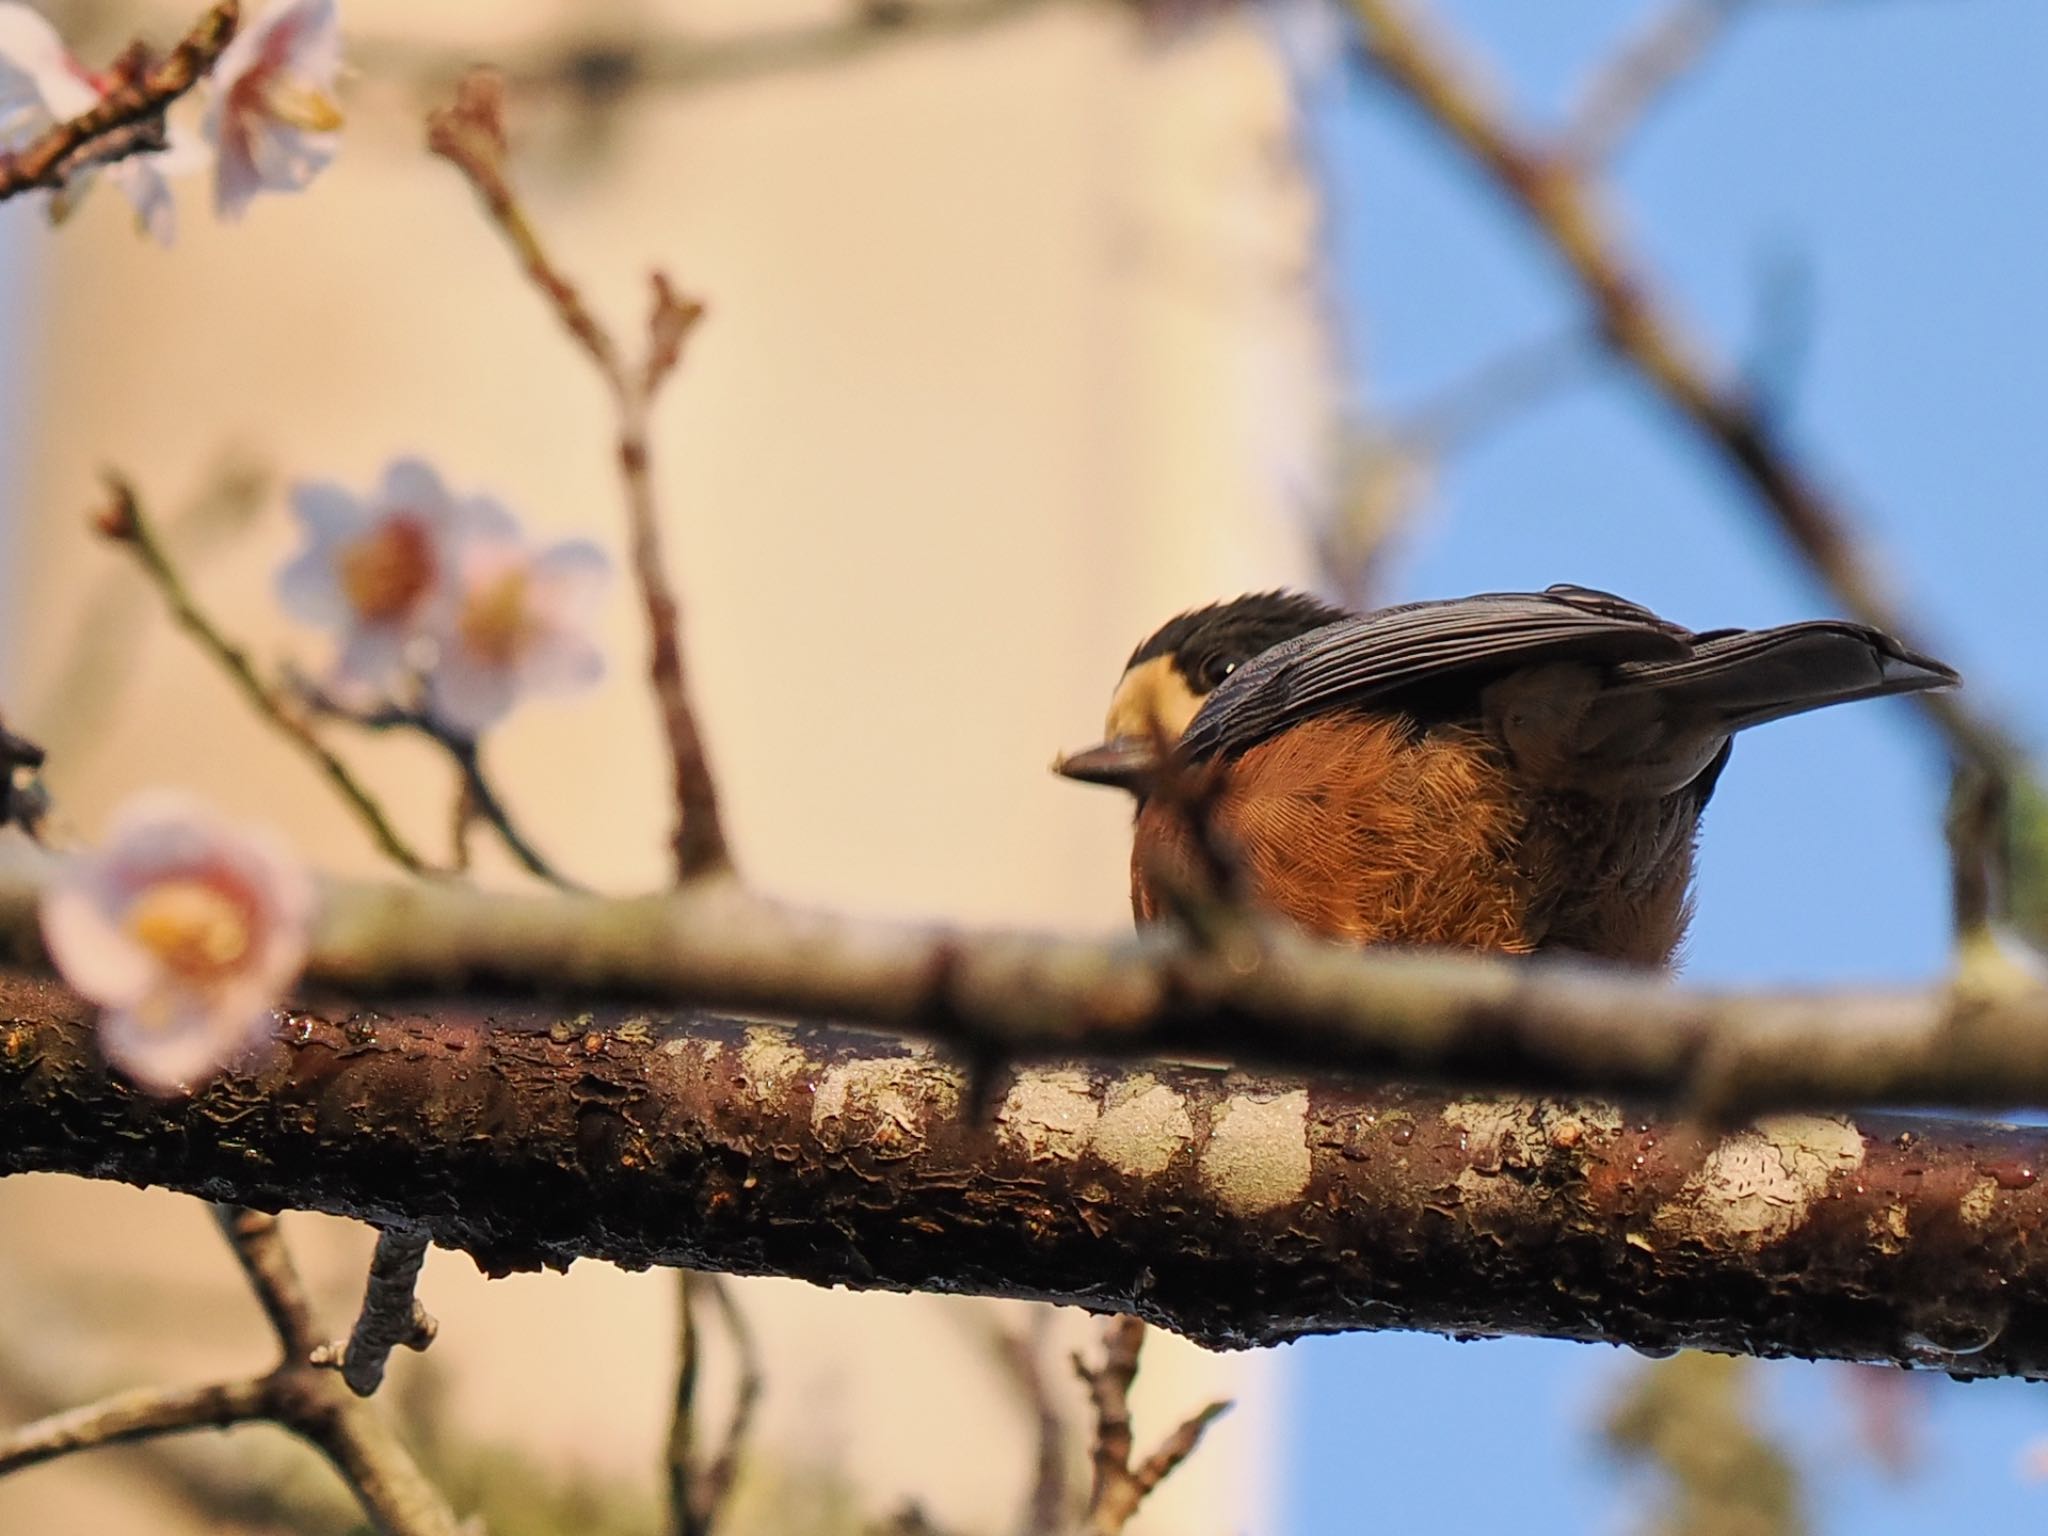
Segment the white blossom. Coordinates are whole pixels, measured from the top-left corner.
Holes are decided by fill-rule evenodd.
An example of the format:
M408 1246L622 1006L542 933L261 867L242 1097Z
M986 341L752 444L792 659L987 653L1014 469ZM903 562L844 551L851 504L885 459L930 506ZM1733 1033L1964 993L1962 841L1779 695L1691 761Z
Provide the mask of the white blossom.
M68 860L41 899L44 944L67 983L102 1008L97 1037L107 1059L144 1087L161 1093L198 1086L262 1034L304 965L315 902L312 880L269 833L228 822L188 796L160 790L137 798L116 817L101 848Z
M215 206L222 218L238 218L258 191L300 191L333 159L343 118L334 94L340 65L340 38L336 0L290 0L267 11L231 41L214 68L205 132L215 151Z
M537 550L514 532L470 529L462 540L456 572L456 599L444 609L434 662L427 675L427 705L435 720L455 734L472 739L507 714L525 694L566 694L594 686L603 674L603 656L590 631L594 611L611 578L611 562L597 546L585 540L570 540Z

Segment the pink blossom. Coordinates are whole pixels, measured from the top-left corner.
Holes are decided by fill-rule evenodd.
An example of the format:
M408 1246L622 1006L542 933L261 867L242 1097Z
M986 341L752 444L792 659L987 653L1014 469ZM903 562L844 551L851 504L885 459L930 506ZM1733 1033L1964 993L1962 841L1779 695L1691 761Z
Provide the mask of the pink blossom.
M509 712L523 694L567 694L594 686L603 674L603 657L589 631L594 608L610 580L610 561L598 547L586 540L565 541L537 551L512 530L471 530L463 541L456 571L456 600L443 610L437 652L426 678L428 712L448 730L471 739Z
M257 192L301 190L333 159L343 118L333 93L340 64L340 40L335 0L285 0L234 37L216 65L204 131L216 150L215 205L221 218L238 218Z
M24 4L0 3L0 150L17 149L54 124L89 111L103 96L106 86L68 53L57 33L39 13ZM177 130L170 130L170 147L157 153L133 156L104 168L133 204L139 228L166 245L175 235L175 209L165 172L190 168L195 149ZM79 172L49 202L53 221L68 216L99 171L90 167Z
M454 498L430 465L404 458L389 465L376 493L365 499L328 482L294 486L293 506L306 531L306 547L279 575L279 591L286 610L303 621L340 631L341 648L330 682L339 697L347 703L382 702L408 672L431 660L432 636L453 599L457 543L466 531L509 535L513 519L499 504L487 497Z
M102 1007L98 1040L107 1059L147 1089L166 1093L201 1083L269 1027L272 1009L290 989L304 965L315 901L312 881L275 839L261 831L232 824L186 796L162 790L138 797L117 815L101 848L68 861L42 897L41 916L45 946L68 984Z

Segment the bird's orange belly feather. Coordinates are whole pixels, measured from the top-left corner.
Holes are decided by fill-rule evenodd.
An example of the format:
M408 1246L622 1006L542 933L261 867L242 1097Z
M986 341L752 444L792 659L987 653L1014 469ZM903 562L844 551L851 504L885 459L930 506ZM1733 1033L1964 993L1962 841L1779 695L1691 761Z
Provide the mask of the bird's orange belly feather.
M1444 945L1510 954L1557 947L1648 964L1665 964L1682 936L1691 870L1693 806L1650 802L1621 805L1535 792L1520 783L1500 747L1477 728L1439 727L1419 734L1406 719L1351 713L1314 718L1250 749L1230 765L1226 785L1210 811L1234 856L1253 901L1314 933L1354 944ZM1190 882L1197 867L1192 830L1179 809L1149 800L1138 813L1132 865L1133 906L1140 923L1159 920L1165 904L1161 882Z

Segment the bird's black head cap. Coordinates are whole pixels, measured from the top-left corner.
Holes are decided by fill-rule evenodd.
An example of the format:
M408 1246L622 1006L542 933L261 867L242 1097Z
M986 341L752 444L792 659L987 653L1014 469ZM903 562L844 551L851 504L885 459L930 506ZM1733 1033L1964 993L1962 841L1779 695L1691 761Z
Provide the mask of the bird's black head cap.
M1126 670L1152 659L1168 655L1192 692L1201 697L1215 688L1236 666L1281 643L1346 617L1344 612L1306 594L1277 590L1252 594L1187 612L1169 621L1133 651Z

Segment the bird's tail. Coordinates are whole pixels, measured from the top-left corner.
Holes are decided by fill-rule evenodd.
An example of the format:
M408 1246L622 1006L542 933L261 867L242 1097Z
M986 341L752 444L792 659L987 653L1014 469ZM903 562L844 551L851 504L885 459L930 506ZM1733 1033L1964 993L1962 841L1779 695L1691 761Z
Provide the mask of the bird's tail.
M1625 692L1654 691L1666 705L1714 719L1731 732L1833 704L1955 686L1960 676L1945 664L1911 651L1879 630L1844 621L1816 620L1762 630L1717 631L1697 636L1691 655L1680 659L1627 662L1616 667L1613 686Z

